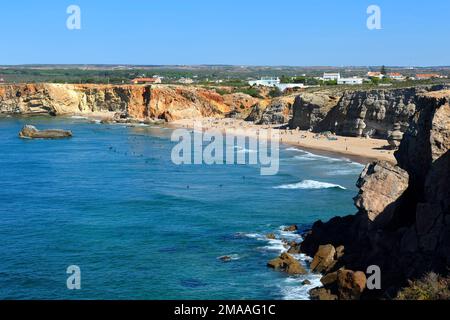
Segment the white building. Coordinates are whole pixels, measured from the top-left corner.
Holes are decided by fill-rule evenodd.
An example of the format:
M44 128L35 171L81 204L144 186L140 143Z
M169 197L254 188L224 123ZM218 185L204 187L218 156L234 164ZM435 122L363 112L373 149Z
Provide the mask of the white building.
M341 85L358 85L363 84L363 78L353 77L351 78L339 78L338 80L338 84Z
M279 78L277 77L263 77L259 80L255 80L251 81L248 82L250 86L259 86L274 87L280 84L281 82Z
M340 73L324 73L323 76L322 80L324 81L328 81L339 80L341 76L340 77Z
M387 76L389 78L395 80L401 81L406 79L407 78L400 73L396 73L394 72L392 73L388 73Z
M301 88L308 88L302 83L297 83L299 84L293 83L281 83L275 86L281 91L285 91L286 89Z
M185 84L192 84L194 82L193 79L187 78L180 78L178 81L178 83Z

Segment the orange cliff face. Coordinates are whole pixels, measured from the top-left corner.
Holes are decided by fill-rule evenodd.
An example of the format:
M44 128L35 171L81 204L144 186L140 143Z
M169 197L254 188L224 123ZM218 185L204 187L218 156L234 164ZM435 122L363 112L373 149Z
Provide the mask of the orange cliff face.
M159 85L150 87L135 85L125 85L67 84L13 84L11 85L0 85L0 113L17 114L41 114L64 115L71 114L84 115L99 113L112 116L117 113L139 120L151 119L164 119L168 121L204 117L222 117L234 110L240 108L248 109L259 101L247 95L239 94L220 95L214 91L201 88L182 86L171 86Z

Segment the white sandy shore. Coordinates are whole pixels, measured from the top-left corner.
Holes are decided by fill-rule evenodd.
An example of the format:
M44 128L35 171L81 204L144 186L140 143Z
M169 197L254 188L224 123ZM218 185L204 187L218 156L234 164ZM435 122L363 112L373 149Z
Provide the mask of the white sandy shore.
M230 119L202 118L204 119L187 119L174 121L171 124L177 127L190 128L194 128L194 122L200 123L204 130L215 129L222 131L226 130L231 134L240 134L243 128L249 136L256 137L260 129L267 129L278 130L281 143L297 146L306 149L314 150L320 153L344 155L355 161L365 164L373 160L385 160L392 163L396 163L392 150L386 150L388 144L386 140L378 139L336 136L337 140L330 140L323 136L319 137L315 134L307 131L276 129L269 126L256 125L242 120Z

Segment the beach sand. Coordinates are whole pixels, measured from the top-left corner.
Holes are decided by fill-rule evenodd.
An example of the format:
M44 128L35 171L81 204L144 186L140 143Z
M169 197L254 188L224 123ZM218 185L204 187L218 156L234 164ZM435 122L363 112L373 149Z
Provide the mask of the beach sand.
M308 151L312 151L324 155L343 155L352 160L364 164L376 160L384 160L395 164L394 150L389 150L388 141L381 139L336 136L336 140L330 140L324 136L319 136L314 133L306 131L278 129L274 126L262 125L256 125L250 122L234 119L229 119L203 118L201 119L188 119L173 121L171 125L181 128L193 128L196 121L205 130L215 129L222 131L226 131L231 134L235 134L242 133L242 129L245 129L245 134L252 137L256 137L260 129L267 129L278 130L280 139L280 143L297 146Z

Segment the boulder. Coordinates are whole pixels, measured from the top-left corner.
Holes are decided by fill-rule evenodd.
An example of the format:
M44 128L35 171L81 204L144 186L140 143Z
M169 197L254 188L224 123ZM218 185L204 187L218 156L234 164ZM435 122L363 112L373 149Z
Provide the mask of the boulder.
M337 260L341 259L344 255L344 253L345 247L343 245L336 247L336 252L335 256L336 260Z
M323 288L315 288L311 290L310 289L309 293L311 300L320 300L325 301L334 300L338 300L338 296L331 293L331 291L327 289Z
M298 254L302 253L301 248L301 244L294 243L293 245L292 243L288 251L289 254Z
M285 227L283 230L283 231L288 232L294 232L298 230L298 229L297 225L290 225L292 226Z
M291 275L304 274L308 273L307 272L303 266L294 258L290 255L286 253L282 253L279 257L269 261L268 266L271 268L278 270L283 271Z
M333 267L336 262L335 257L336 251L334 246L330 244L326 245L324 245L320 246L316 254L315 255L310 267L313 272L319 272L317 273L323 272L329 270Z
M67 138L72 137L72 132L67 130L54 129L46 130L39 130L35 127L31 125L27 125L23 127L23 128L19 133L19 137L25 139L56 139Z
M331 272L333 273L329 273L323 276L320 281L326 287L331 285L337 282L337 272Z
M266 238L270 240L272 240L276 239L276 235L274 233L270 233L266 235Z
M349 270L338 270L337 275L338 295L340 300L359 300L363 291L366 287L366 280L367 282L366 275L362 272L358 271L356 272Z
M385 161L379 161L367 165L361 174L356 186L360 188L359 194L354 199L356 207L366 214L369 220L373 223L383 212L383 222L388 223L398 205L396 202L403 193L407 190L409 181L409 176L407 172L399 167Z

